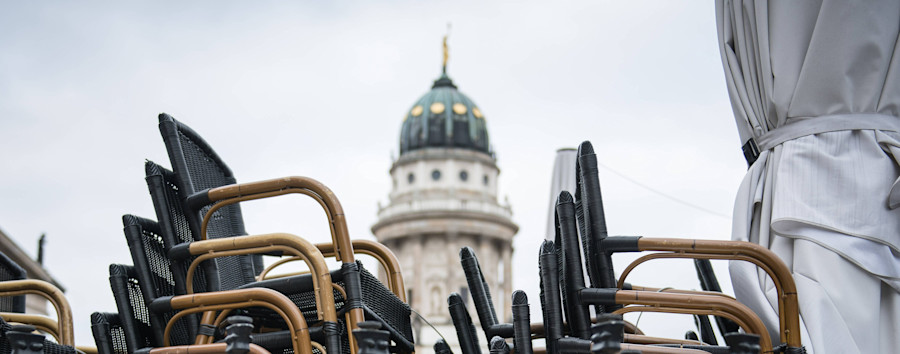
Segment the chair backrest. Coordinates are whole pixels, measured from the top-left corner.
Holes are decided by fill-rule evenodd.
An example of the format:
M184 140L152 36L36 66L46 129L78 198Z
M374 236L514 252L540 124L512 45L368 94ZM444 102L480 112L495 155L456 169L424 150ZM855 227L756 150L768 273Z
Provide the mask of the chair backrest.
M124 331L118 313L113 313L96 312L91 315L91 328L98 354L129 354Z
M540 289L540 298L544 325L546 349L548 353L554 353L558 352L557 342L563 335L563 307L560 295L560 282L556 248L553 241L545 240L540 247L538 265L539 263Z
M188 216L184 211L181 201L183 197L183 190L176 185L174 173L151 161L145 161L146 180L158 220L160 235L166 252L176 245L195 241L194 233L189 225ZM227 272L237 269L236 273L242 274L241 268L247 263L237 256L217 258L213 261L203 262L195 275L193 282L193 288L195 292L217 291L221 289L219 285L219 271ZM175 275L176 294L186 294L186 289L184 275L186 275L187 266L192 259L187 259L182 261L172 261L171 268Z
M134 265L134 272L144 304L150 304L159 297L185 294L176 290L176 283L183 286L185 274L180 272L182 268L176 268L179 272L173 272L172 263L166 255L166 248L161 233L159 224L151 220L131 215L123 215L123 221L124 231L129 247ZM149 319L153 336L151 338L153 346L163 346L164 328L170 319L174 316L174 312L159 313L148 311ZM178 322L173 333L173 343L182 344L190 344L194 336L197 323L195 316L187 316Z
M134 267L120 264L110 264L109 269L109 282L120 318L120 323L125 334L126 345L129 353L145 347L152 346L152 325L148 310L143 298Z
M15 280L19 280L26 279L27 275L25 270L5 255L0 252L0 281ZM0 297L0 312L4 312L25 313L25 295L17 295L19 296Z
M195 131L163 112L159 117L159 127L174 171L175 183L180 190L182 198L207 189L234 184L236 181L230 169L215 152ZM225 266L230 270L220 269L220 274L227 277L220 277L220 286L223 290L236 288L241 285L253 281L255 277L263 268L261 256L241 256L236 258L248 264L228 264L230 260L217 261L220 266ZM218 209L207 225L209 239L246 235L240 207L235 204ZM201 238L200 231L203 217L210 206L208 205L198 210L193 210L181 200L190 227L196 239Z
M585 256L584 262L588 273L591 286L597 288L609 288L617 286L610 256L600 250L600 242L608 236L606 223L598 174L598 166L596 156L590 142L585 141L578 148L576 163L576 189L574 193L577 223ZM598 306L598 310L603 310Z
M563 296L563 304L566 308L566 319L570 329L571 336L589 340L590 334L590 314L587 306L581 305L578 299L578 291L585 287L576 220L574 200L569 192L564 191L559 194L557 202L557 210L558 232L555 243L561 252L563 276L560 277Z

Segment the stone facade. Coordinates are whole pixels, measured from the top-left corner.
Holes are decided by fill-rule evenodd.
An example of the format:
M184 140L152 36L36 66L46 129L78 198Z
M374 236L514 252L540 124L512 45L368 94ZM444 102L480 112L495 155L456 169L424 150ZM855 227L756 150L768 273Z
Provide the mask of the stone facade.
M456 333L447 311L447 298L451 292L459 292L468 301L470 314L477 321L459 259L459 249L466 245L476 251L484 275L492 292L492 299L501 318L507 320L511 318L509 303L512 290L511 273L512 240L519 227L511 221L512 212L509 205L499 203L497 196L497 178L500 173L494 157L484 152L462 148L437 148L431 147L406 152L393 162L390 172L393 182L388 205L380 208L378 213L379 221L371 228L376 238L396 254L401 264L407 292L407 298L412 308L433 324L458 353ZM435 332L414 315L415 333L419 352L431 352L433 343L439 338Z

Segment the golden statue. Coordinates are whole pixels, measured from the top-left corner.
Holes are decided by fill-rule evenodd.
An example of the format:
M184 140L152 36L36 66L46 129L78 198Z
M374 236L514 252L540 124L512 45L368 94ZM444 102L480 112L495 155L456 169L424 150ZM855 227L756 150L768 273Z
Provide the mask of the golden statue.
M443 38L443 70L446 74L447 61L448 63L449 55L449 51L447 43L447 38L449 37L445 35Z
M451 26L450 22L447 25L447 33L443 38L443 73L446 74L446 70L447 64L449 57L449 50L447 42Z

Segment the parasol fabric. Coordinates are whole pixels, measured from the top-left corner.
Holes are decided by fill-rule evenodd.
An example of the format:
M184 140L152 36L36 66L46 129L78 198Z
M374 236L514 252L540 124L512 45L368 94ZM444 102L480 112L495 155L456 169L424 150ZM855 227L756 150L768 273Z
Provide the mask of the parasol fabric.
M555 236L555 215L556 202L560 192L567 191L574 193L576 186L576 166L577 150L573 148L562 148L557 151L554 161L551 183L549 205L547 221L547 227L545 235L545 240L554 240Z
M900 2L893 0L855 1L832 0L812 1L716 1L719 42L726 80L741 141L751 165L739 189L734 208L733 239L759 243L776 252L792 270L798 289L804 331L802 340L810 353L887 353L900 347L900 278L900 120L900 50L897 43L900 32ZM762 316L775 340L778 321L775 308L778 304L772 282L757 267L735 261L729 266L736 296Z

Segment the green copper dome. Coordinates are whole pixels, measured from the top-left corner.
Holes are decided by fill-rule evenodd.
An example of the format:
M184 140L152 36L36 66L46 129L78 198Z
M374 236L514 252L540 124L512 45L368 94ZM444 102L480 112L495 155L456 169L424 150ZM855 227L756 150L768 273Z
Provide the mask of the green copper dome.
M400 141L400 149L401 155L413 150L432 147L459 148L475 150L491 154L484 116L478 107L466 96L457 90L451 79L444 73L433 85L431 90L419 99L406 114L402 126Z

